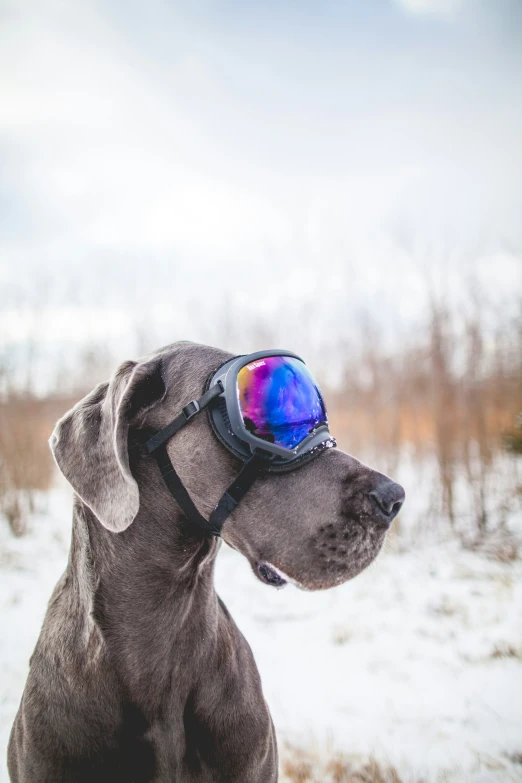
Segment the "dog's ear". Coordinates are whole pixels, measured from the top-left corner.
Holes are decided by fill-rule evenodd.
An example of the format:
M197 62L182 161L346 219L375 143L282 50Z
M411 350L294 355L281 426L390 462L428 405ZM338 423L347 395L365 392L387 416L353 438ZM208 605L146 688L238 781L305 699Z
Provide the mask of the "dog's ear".
M130 470L128 448L128 434L130 425L165 396L166 389L161 372L161 360L157 358L143 363L127 362L121 365L109 383L100 384L58 421L49 442L58 467L78 495L89 507L104 526L112 532L122 532L132 523L139 509L139 493L138 486Z

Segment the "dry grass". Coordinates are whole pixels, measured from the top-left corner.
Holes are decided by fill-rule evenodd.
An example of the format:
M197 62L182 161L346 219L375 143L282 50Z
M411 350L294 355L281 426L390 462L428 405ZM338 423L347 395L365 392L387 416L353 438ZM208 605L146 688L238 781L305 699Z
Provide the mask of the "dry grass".
M338 625L333 630L332 637L332 641L337 645L341 646L348 643L352 637L352 631L348 628L344 626Z
M42 400L27 394L11 394L0 402L0 510L6 517L14 533L19 536L24 532L28 513L34 510L36 494L50 487L54 471L54 465L47 441L56 420L71 404L70 400L54 399Z
M475 301L466 317L435 303L414 335L392 352L386 347L385 325L362 318L360 329L338 345L343 369L341 388L327 390L331 428L341 447L375 463L388 474L395 475L403 454L411 454L421 467L425 459L437 463L438 479L432 488L431 515L436 524L450 525L468 547L495 549L497 559L508 561L519 557L519 545L514 539L491 543L490 532L504 528L509 512L522 498L519 462L522 436L522 316L511 320ZM57 417L75 401L71 398L39 400L28 391L14 387L13 377L31 377L34 373L4 367L0 364L0 508L8 517L15 532L22 532L25 509L31 506L35 491L49 487L53 467L46 442ZM69 386L56 377L56 388L76 388L75 400L108 374L112 362L104 347L87 349ZM277 336L261 330L257 337L260 346L278 342ZM459 502L465 482L465 513Z
M521 543L516 534L504 528L500 528L484 535L467 545L472 551L478 552L489 559L504 563L513 562L519 558L521 549Z
M522 648L511 645L506 643L507 644L497 644L494 648L489 657L493 659L498 659L511 658L519 660L522 660Z
M520 490L514 467L503 497L498 496L499 456L515 465L518 451L510 446L508 455L506 436L511 433L509 443L513 441L522 409L522 322L509 322L497 313L495 325L485 324L482 310L478 305L468 318L460 321L446 308L434 305L425 326L418 331L413 341L392 354L383 347L382 331L365 328L352 344L345 346L345 369L342 389L328 395L332 429L341 445L351 452L377 457L384 470L392 474L396 471L401 453L408 451L420 462L426 457L435 458L438 470L438 485L435 493L440 500L438 515L444 517L457 532L479 538L503 524ZM464 478L473 524L471 532L458 529L457 506L457 486Z
M373 757L364 762L356 761L340 754L335 754L331 757L325 759L311 752L302 750L285 744L281 753L282 758L281 765L282 776L281 783L423 783L420 779L410 779L406 780L400 776L396 768L390 765L383 766Z

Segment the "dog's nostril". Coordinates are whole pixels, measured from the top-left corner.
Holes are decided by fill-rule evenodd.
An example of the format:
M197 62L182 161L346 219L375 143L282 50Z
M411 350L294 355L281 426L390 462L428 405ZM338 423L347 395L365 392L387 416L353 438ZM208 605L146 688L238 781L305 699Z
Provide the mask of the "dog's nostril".
M405 497L404 489L398 484L388 479L382 482L369 494L389 523L397 516L403 504Z
M403 501L398 501L392 505L391 515L393 518L397 516L403 503Z

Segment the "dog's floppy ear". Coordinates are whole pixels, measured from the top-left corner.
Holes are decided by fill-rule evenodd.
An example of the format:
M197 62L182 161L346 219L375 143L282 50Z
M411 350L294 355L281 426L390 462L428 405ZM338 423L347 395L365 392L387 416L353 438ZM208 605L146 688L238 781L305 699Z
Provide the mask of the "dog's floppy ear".
M130 470L128 450L128 438L129 426L138 416L151 408L165 396L166 390L161 373L161 360L157 358L143 363L127 362L120 366L109 383L100 384L58 421L49 441L55 459L60 470L78 495L89 507L104 526L112 532L122 532L132 523L139 509L139 493L138 486Z

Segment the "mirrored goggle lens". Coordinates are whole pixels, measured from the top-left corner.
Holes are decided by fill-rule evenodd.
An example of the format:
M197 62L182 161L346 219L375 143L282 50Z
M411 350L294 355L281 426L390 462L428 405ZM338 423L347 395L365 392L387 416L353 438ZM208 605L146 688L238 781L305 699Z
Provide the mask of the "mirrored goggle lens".
M280 356L262 358L244 366L238 373L237 382L237 389L240 412L246 429L255 436L266 441L292 450L320 426L327 424L327 414L321 395L310 373L302 361L291 357Z

